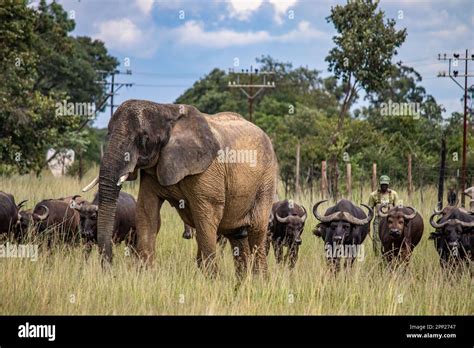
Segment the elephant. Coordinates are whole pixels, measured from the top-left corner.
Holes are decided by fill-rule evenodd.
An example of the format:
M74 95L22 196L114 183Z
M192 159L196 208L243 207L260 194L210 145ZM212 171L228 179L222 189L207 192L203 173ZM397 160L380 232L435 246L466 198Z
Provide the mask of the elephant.
M184 223L196 229L197 250L197 264L207 275L214 275L218 269L215 260L217 235L224 235L231 243L237 276L241 276L247 272L248 265L252 264L253 273L266 273L267 267L265 249L267 225L276 189L278 165L270 138L258 127L238 114L230 112L224 112L213 115L202 114L195 106L180 104L163 104L142 100L128 100L121 104L109 121L108 128L109 141L100 164L99 176L83 190L87 190L99 183L98 220L98 242L103 266L112 262L112 234L118 195L122 184L128 180L136 180L139 174L140 180L136 214L138 256L145 266L153 264L156 237L161 225L160 210L164 201L168 201L177 211Z

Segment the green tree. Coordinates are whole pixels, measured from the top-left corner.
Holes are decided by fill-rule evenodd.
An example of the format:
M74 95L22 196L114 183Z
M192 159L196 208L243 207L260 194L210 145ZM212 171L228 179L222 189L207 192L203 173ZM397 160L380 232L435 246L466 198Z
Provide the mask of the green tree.
M329 71L333 72L336 78L342 80L344 87L344 97L339 111L337 129L332 139L332 150L330 154L331 170L331 184L333 188L333 194L337 197L337 188L338 176L337 159L340 155L341 146L337 146L348 110L357 96L360 89L364 89L366 93L370 93L382 90L386 85L387 78L392 70L392 58L406 38L406 29L398 31L395 28L395 20L391 19L385 20L385 13L377 9L379 2L370 0L362 0L360 1L351 1L344 5L338 5L331 8L331 15L327 17L327 22L332 22L337 32L333 39L336 46L331 49L326 59L329 65Z
M31 171L40 172L44 166L46 150L51 147L61 150L65 148L82 149L88 145L87 132L81 131L86 124L87 116L79 115L64 116L56 112L56 103L66 101L85 103L96 103L104 97L103 84L96 84L97 79L105 81L106 74L97 76L96 70L113 71L118 63L116 59L108 55L103 43L86 37L74 38L68 35L74 29L74 21L69 19L60 5L54 2L48 4L43 0L36 10L27 7L27 1L5 1L0 8L0 68L2 79L0 87L0 152L1 160L0 173L25 173Z

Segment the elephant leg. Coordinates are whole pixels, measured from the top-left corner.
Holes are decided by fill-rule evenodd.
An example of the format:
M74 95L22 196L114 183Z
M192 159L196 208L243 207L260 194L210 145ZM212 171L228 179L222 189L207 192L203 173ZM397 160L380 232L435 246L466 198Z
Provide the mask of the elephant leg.
M228 238L230 242L236 270L236 274L239 280L240 280L246 275L248 267L250 252L250 250L248 241L248 237L241 238L237 238L233 235L229 235Z
M212 205L210 205L202 208L198 211L193 211L193 214L196 230L195 234L198 247L197 260L197 264L204 272L206 274L213 277L217 272L217 266L215 262L217 243L217 231L222 215L223 209L219 209Z
M137 202L136 215L136 224L137 252L140 259L146 265L152 265L154 258L156 237L161 225L160 210L163 203L163 200L156 195L150 186L153 185L153 179L148 176L142 176Z
M267 262L265 250L266 246L267 229L264 223L260 226L250 227L250 231L248 236L249 246L251 254L254 259L253 266L253 273L256 274L260 273L265 274L267 271Z
M267 235L265 246L266 250L266 255L268 258L269 251L271 246L272 236L269 232Z

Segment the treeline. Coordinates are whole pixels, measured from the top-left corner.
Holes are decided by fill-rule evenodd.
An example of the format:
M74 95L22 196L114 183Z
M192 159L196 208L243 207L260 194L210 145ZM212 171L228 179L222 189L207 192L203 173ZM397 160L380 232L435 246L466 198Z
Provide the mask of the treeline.
M60 149L74 149L77 155L83 157L83 164L85 168L91 163L100 159L99 144L103 135L87 125L87 119L95 117L95 113L76 113L74 105L95 105L99 110L105 97L105 79L118 65L117 59L109 55L102 42L86 37L74 37L70 35L75 26L75 22L62 6L54 2L48 4L42 0L36 9L28 7L28 1L7 0L0 3L0 72L1 76L0 93L0 175L33 172L39 173L46 165L46 153L48 148ZM57 109L64 105L72 106L73 112Z
M462 115L454 112L448 120L442 119L442 106L423 88L421 75L411 67L393 62L399 48L406 38L406 30L395 30L395 20L385 18L384 12L378 9L378 3L368 0L333 6L327 20L335 26L334 47L327 54L328 70L334 74L323 79L320 71L303 67L293 67L290 62L281 62L269 56L256 58L258 71L274 72L273 79L277 88L262 93L254 103L254 122L267 132L272 139L280 165L280 176L287 190L294 190L296 181L296 152L300 149L300 171L299 184L311 187L321 178L321 163L324 159L328 164L328 176L331 195L344 189L344 173L347 161L351 163L353 181L369 184L372 176L372 164L377 163L379 174L388 174L395 184L406 185L407 179L408 155L412 158L412 171L414 188L437 183L440 147L443 132L447 140L447 176L456 179L460 176L462 145ZM179 97L176 102L196 105L202 112L211 113L232 110L248 116L246 96L235 88L227 88L236 77L215 68ZM468 155L468 182L473 181L474 157L472 150ZM353 107L363 90L368 105L360 108ZM471 137L467 148L472 148L474 142Z
M423 87L421 76L411 67L394 63L397 50L406 39L406 30L395 30L395 22L378 9L377 3L366 0L334 6L327 20L335 26L334 48L329 51L326 59L331 76L322 78L321 72L307 67L295 67L289 62L283 62L267 55L256 58L256 67L261 72L273 72L271 80L277 87L261 92L254 103L253 121L271 136L279 161L281 179L288 190L294 190L296 181L296 151L300 149L300 183L303 188L314 186L321 176L321 161L327 160L330 190L344 190L345 163L351 162L353 181L370 184L372 163L377 163L379 174L387 174L398 184L406 184L408 155L412 157L414 187L437 183L441 135L446 134L448 177L457 177L461 166L462 142L462 115L454 112L449 119L443 121L441 106ZM2 80L0 87L0 175L33 172L40 173L46 166L45 154L48 148L73 149L82 159L83 173L91 163L100 162L100 148L105 140L105 130L90 128L86 121L97 116L58 112L58 103L93 103L100 110L106 97L106 79L118 66L117 59L109 55L103 43L87 37L74 37L70 35L76 23L58 3L41 1L37 8L29 8L26 1L6 0L0 4L0 69ZM210 114L222 111L234 111L248 117L247 97L237 89L227 86L236 79L234 75L215 68L183 93L175 102L195 105L200 110ZM468 155L468 182L472 181L474 156L472 150ZM366 102L363 108L354 107L363 93ZM76 163L69 172L74 175L80 172ZM469 148L474 148L473 138L469 137Z
M345 163L351 163L353 180L370 184L373 162L377 163L379 173L388 174L396 184L406 185L408 156L412 154L413 178L415 187L437 183L442 131L447 134L447 157L448 176L457 176L461 166L462 132L462 114L454 113L448 121L443 121L440 106L432 96L427 94L421 83L421 76L412 68L394 64L389 89L367 96L368 106L353 109L345 123L337 143L332 146L331 139L337 128L337 120L343 97L343 87L333 76L322 78L321 72L305 67L293 67L291 63L278 61L268 55L256 59L258 71L273 71L276 88L266 92L254 102L254 122L270 135L279 161L281 180L293 191L296 180L296 148L300 144L300 182L303 187L312 185L321 178L321 162L329 159L334 152L338 158L339 182L344 190ZM228 84L236 78L219 69L214 69L181 95L175 102L195 105L202 112L213 113L232 110L248 117L248 106L246 96L238 90L228 88ZM390 100L394 103L419 103L419 115L385 115L381 110L382 104ZM468 163L473 163L472 152L468 157ZM474 174L471 166L469 170L470 178ZM353 103L359 99L355 97Z

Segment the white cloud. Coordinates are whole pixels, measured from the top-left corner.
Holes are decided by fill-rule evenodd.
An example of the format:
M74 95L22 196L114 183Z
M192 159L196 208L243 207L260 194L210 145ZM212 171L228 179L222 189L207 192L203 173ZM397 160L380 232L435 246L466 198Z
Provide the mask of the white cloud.
M249 20L252 14L258 10L264 2L264 0L229 0L229 17L238 19L244 21ZM273 7L275 14L274 18L276 22L280 24L283 22L282 18L290 7L296 4L298 0L266 0L266 2L270 3Z
M187 21L183 26L178 28L175 33L179 44L188 45L196 45L204 47L211 47L220 48L238 45L245 45L259 43L271 40L271 38L267 31L260 31L254 32L250 31L246 32L238 32L226 29L223 29L215 31L205 31L201 23L194 21Z
M145 31L141 29L133 22L127 18L123 18L119 19L109 20L96 24L98 32L92 36L103 41L109 49L116 49L122 52L133 56L146 57L150 57L155 51L158 45L158 43L152 29Z
M102 22L97 25L99 30L99 31L95 36L103 41L108 43L111 48L117 48L123 45L129 45L139 40L143 33L130 19L126 18L121 18L123 19L110 20Z
M324 32L318 30L311 27L310 23L306 21L302 21L298 23L297 29L296 29L289 32L280 36L275 37L276 41L287 42L306 41L312 39L326 39L330 38L330 35Z
M260 7L264 0L229 0L229 10L230 14L229 14L231 18L236 18L240 20L248 20L252 14L254 12Z
M136 5L142 13L146 15L150 14L153 6L154 2L153 0L135 0L135 3Z
M283 17L291 7L295 5L297 2L297 0L269 0L269 2L273 5L275 12L275 21L280 24L283 22Z
M438 39L449 39L454 40L454 39L462 37L464 35L469 35L470 30L467 25L463 24L458 24L458 25L447 28L440 29L438 30L434 30L429 32L429 35Z
M222 48L233 46L251 45L254 44L272 42L281 42L286 43L306 41L312 39L328 39L329 35L311 27L310 23L306 21L302 21L298 23L297 28L287 33L280 35L272 35L266 31L253 31L239 32L228 29L222 29L214 31L206 31L202 23L194 21L188 21L183 26L176 29L174 34L176 38L177 43L183 45L194 45L203 47Z

